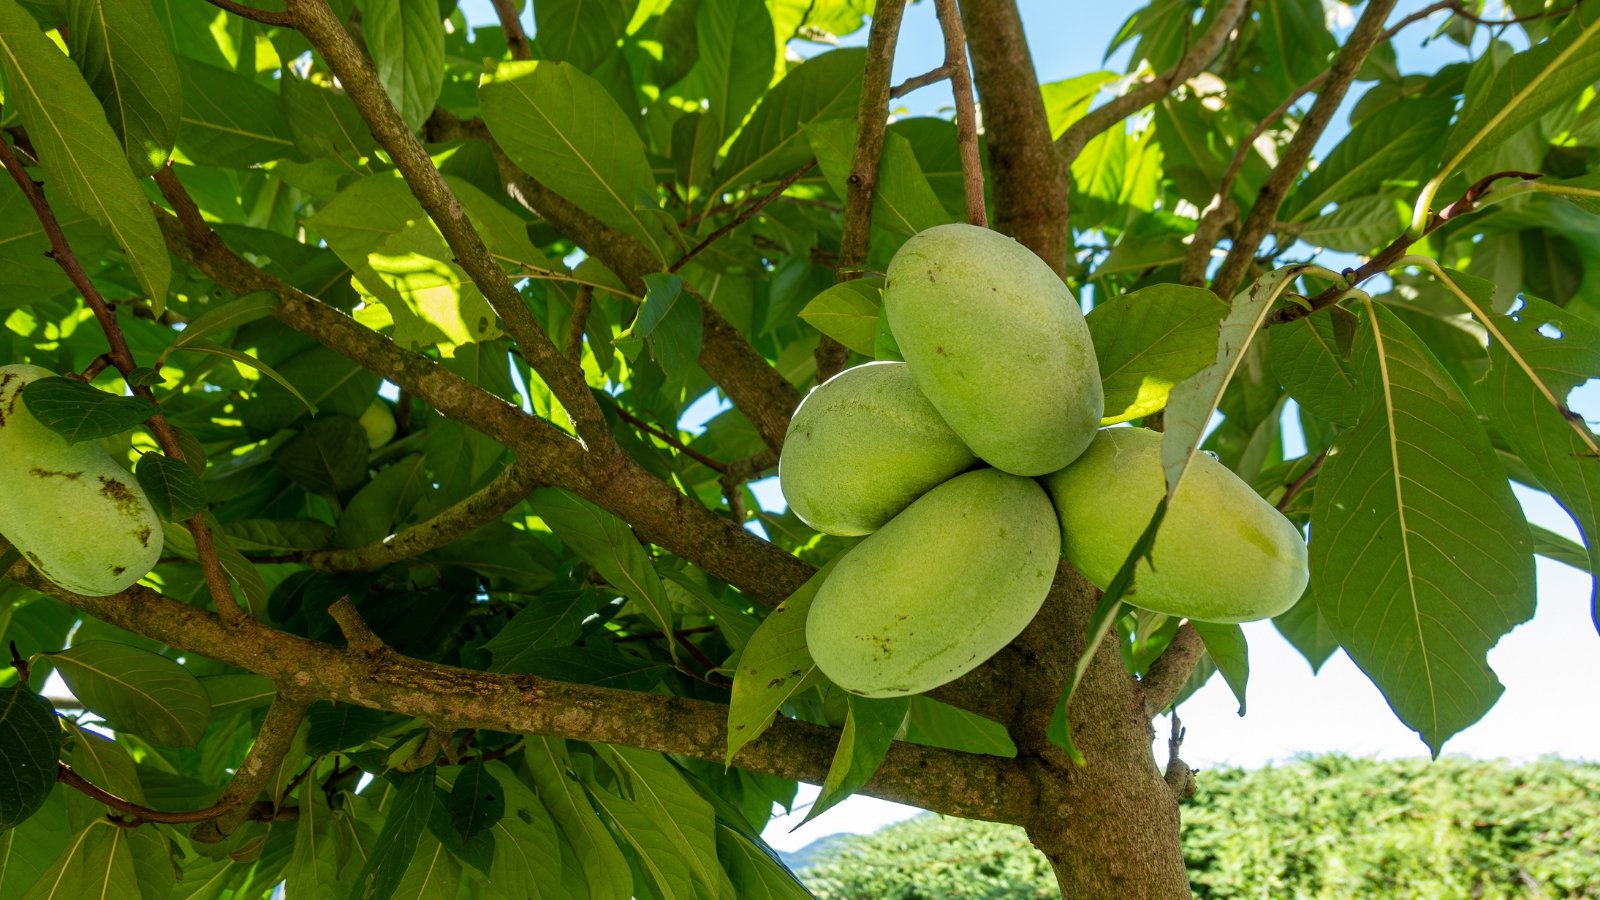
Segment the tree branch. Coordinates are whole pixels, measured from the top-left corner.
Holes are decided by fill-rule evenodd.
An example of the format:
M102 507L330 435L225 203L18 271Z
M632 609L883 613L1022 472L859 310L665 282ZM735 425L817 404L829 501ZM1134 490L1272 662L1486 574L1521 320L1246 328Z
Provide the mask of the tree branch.
M962 0L961 7L977 90L983 105L984 130L993 198L992 227L1015 238L1046 262L1058 275L1064 275L1067 260L1068 166L1052 144L1048 118L1018 9L1014 0Z
M1091 139L1143 108L1159 100L1203 70L1227 44L1229 36L1241 21L1248 7L1248 0L1227 0L1208 29L1173 67L1088 113L1070 126L1056 143L1062 155L1069 165L1083 150Z
M979 152L976 111L971 74L968 67L966 38L956 0L935 0L936 13L942 30L945 47L945 68L949 71L956 112L955 117L962 169L967 223L986 228L988 223L984 195L984 177Z
M275 27L293 28L293 20L287 12L275 12L258 9L233 0L205 0L210 4L234 15L265 25Z
M204 809L189 811L168 811L158 810L129 801L90 782L64 762L58 762L57 781L118 812L132 817L133 821L119 824L136 825L145 822L168 824L186 824L204 822L227 811L222 805L216 805ZM252 808L247 813L248 817L263 821L271 818L271 810Z
M493 4L507 42L511 58L515 60L529 60L533 58L530 42L521 22L520 15L523 4L522 0L493 0Z
M249 818L253 804L285 761L309 705L305 700L280 688L268 710L254 742L215 807L223 811L191 830L191 838L204 843L216 843L222 841ZM275 808L280 798L275 797L267 802Z
M1230 297L1243 281L1263 240L1271 230L1277 214L1292 185L1304 169L1317 141L1327 127L1368 55L1383 37L1385 21L1396 0L1372 0L1367 6L1351 35L1329 69L1327 78L1311 108L1257 196L1213 282L1212 289L1222 297Z
M813 159L778 183L772 190L750 202L728 223L720 227L687 251L684 255L671 265L669 272L676 273L707 248L753 218L802 178L816 167L817 161Z
M227 628L216 617L140 586L110 597L83 597L61 590L21 562L9 574L27 586L57 598L97 618L147 637L294 686L308 696L399 713L447 730L474 729L612 743L720 762L725 754L727 706L706 701L553 681L532 676L493 674L412 659L385 647L335 648L251 622ZM1033 787L1025 768L1016 760L895 742L863 793L963 817L1020 823L1030 813ZM821 783L830 767L838 737L837 730L781 718L736 756L735 764L752 771Z
M523 353L572 416L580 436L591 449L617 453L604 418L579 366L575 366L554 346L507 275L493 257L429 154L400 116L371 63L325 0L289 0L288 8L298 29L329 65L421 205L447 241L457 261L490 303Z
M1172 640L1160 656L1152 662L1141 681L1143 689L1147 717L1153 717L1169 707L1188 680L1206 650L1199 634L1190 623L1184 622L1179 627Z

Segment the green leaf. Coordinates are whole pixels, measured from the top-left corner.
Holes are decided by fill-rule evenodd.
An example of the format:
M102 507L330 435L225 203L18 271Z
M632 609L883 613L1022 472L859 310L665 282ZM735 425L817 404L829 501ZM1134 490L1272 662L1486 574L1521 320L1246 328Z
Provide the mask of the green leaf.
M534 172L557 193L597 219L643 242L658 261L665 262L672 245L660 220L640 207L640 197L656 197L655 182L640 138L604 86L574 66L550 62L503 62L480 84L479 97L483 119L508 156L526 171Z
M189 321L173 341L172 349L181 349L203 339L209 339L222 332L271 316L279 305L279 298L273 291L262 290L246 294L215 308L209 309Z
M200 479L186 463L153 451L141 456L135 467L135 475L157 514L169 521L183 521L204 509L206 504L204 487Z
M83 829L72 836L51 866L24 896L22 900L76 900L80 898L127 897L141 893L136 888L139 878L131 848L131 832L103 818L88 823Z
M494 656L494 671L522 671L520 661L526 655L545 649L570 646L582 635L582 622L599 606L593 589L568 587L545 591L530 600L483 648Z
M201 684L179 663L148 651L109 641L93 640L46 655L83 706L103 716L111 728L136 734L164 747L193 747L204 733L211 716L210 700Z
M1534 607L1533 558L1526 523L1477 415L1423 343L1388 310L1369 302L1356 338L1353 366L1363 399L1360 422L1337 437L1319 475L1312 517L1311 572L1316 601L1338 642L1381 690L1403 722L1417 731L1436 756L1445 739L1481 718L1503 690L1486 661L1487 652L1506 633L1532 616Z
M256 383L254 401L241 412L245 426L254 436L267 437L301 419L307 409L314 409L317 415L340 415L357 419L368 409L377 391L379 378L358 364L324 346L314 346L277 365L280 378Z
M1086 317L1098 359L1106 400L1103 424L1112 424L1144 416L1164 408L1172 388L1214 359L1219 324L1229 308L1210 290L1175 284L1157 284L1099 304Z
M925 229L953 221L921 170L907 138L895 133L888 133L885 137L874 194L873 224L898 235L909 236ZM841 197L846 195L857 126L853 120L829 120L805 127L814 153L832 188Z
M1098 71L1040 85L1053 139L1058 139L1070 125L1087 113L1093 101L1103 87L1119 78L1117 74L1107 71Z
M672 615L664 586L651 564L649 555L625 522L601 508L566 491L546 487L531 494L528 499L529 508L574 552L592 566L611 585L638 605L663 633L672 631Z
M700 73L705 86L709 112L720 125L722 134L731 133L764 93L772 77L776 58L776 43L772 40L773 22L765 4L733 0L700 0L696 20Z
M81 382L61 377L46 377L30 383L23 389L23 400L29 412L40 422L71 444L121 434L140 424L157 412L156 408L142 399L113 395Z
M1371 195L1387 182L1404 181L1408 176L1427 175L1418 169L1439 158L1439 150L1455 106L1450 97L1430 96L1397 102L1358 122L1292 193L1280 217L1285 221L1301 221L1319 214L1328 203L1341 203L1358 198L1379 199ZM1382 243L1398 233L1392 230Z
M392 794L381 831L366 862L355 879L349 900L385 900L394 896L414 857L436 802L434 770L430 767L421 772L407 776L390 776Z
M8 900L19 898L51 867L60 849L67 845L73 833L68 823L64 792L53 792L40 809L21 825L0 832L0 896Z
M1217 624L1191 620L1191 625L1200 636L1211 659L1223 676L1239 704L1239 716L1246 715L1246 688L1249 672L1247 645L1242 628L1237 624Z
M0 72L4 72L6 113L19 115L46 176L47 190L59 190L66 199L112 231L139 283L159 311L164 308L171 271L167 249L148 203L98 100L76 68L40 30L37 21L14 0L0 0Z
M717 171L719 187L710 192L714 197L737 187L788 175L813 157L805 126L832 119L853 119L856 114L866 53L865 49L851 48L830 51L813 57L791 71L768 92L731 146Z
M302 405L307 413L314 415L318 412L317 407L292 383L274 369L247 353L206 341L196 340L174 349L190 352L220 356L246 366L262 373ZM187 452L185 458L189 458Z
M492 874L484 886L490 896L502 900L524 900L546 896L542 890L560 881L562 868L561 840L555 824L541 797L520 780L510 767L500 762L490 762L486 769L504 791L505 813L491 828L494 846Z
M1296 402L1309 412L1340 425L1354 425L1360 410L1360 400L1347 358L1348 342L1341 347L1336 319L1353 320L1353 315L1340 307L1334 307L1276 327L1269 332L1268 357L1273 373Z
M212 711L213 719L220 720L236 713L267 706L276 695L272 681L264 676L253 674L240 673L205 676L198 679L206 692Z
M640 342L648 343L653 357L671 382L681 381L692 372L701 349L703 334L702 312L697 302L683 287L682 279L675 275L653 274L644 276L647 294L632 325L614 339L615 347L631 359L636 358Z
M149 0L68 0L66 35L71 56L100 100L111 126L121 137L125 153L135 176L148 176L165 162L175 142L182 100L177 64Z
M1442 165L1423 196L1431 197L1433 190L1474 156L1480 156L1533 123L1560 104L1569 103L1600 78L1600 17L1583 13L1568 16L1561 28L1546 40L1514 56L1502 66L1485 89L1468 93L1462 111L1444 146Z
M352 168L375 150L376 142L353 102L342 91L301 78L287 65L279 79L283 115L295 146L307 157L332 159Z
M397 531L417 506L433 489L424 465L424 454L413 454L381 470L355 494L340 516L333 543L340 547L357 547L382 540Z
M883 282L883 278L859 278L834 285L816 296L800 311L799 317L822 333L834 339L849 349L870 357L874 356Z
M1593 577L1600 569L1600 439L1567 404L1570 393L1600 372L1600 328L1579 316L1524 294L1520 306L1505 316L1488 314L1489 298L1481 293L1471 307L1490 332L1490 370L1476 392L1494 427L1529 466L1543 488L1562 505L1578 525L1587 547L1593 617L1600 628L1600 584ZM1450 273L1459 284L1464 280L1460 273Z
M533 9L539 58L567 62L586 71L591 71L614 52L638 5L638 0L544 0L535 4Z
M0 757L7 763L0 772L0 832L12 829L38 812L50 795L55 785L62 740L62 731L52 704L23 683L0 688Z
M183 156L197 165L242 169L290 155L296 151L288 126L283 117L279 95L251 78L180 56L178 62L183 84L183 110L177 145Z
M1309 221L1295 236L1310 245L1328 249L1364 254L1389 243L1404 223L1400 207L1388 197L1367 195L1341 202L1337 209Z
M367 47L375 64L379 78L407 125L415 130L428 118L440 96L445 81L445 35L438 0L366 0L363 4L363 24Z
M71 282L52 258L50 245L39 219L21 191L10 178L0 179L0 266L4 267L7 290L0 293L0 310L31 306L73 288ZM80 259L101 259L110 248L110 237L88 215L69 203L54 204L53 210L69 244Z
M808 822L851 795L868 781L878 768L906 718L910 703L909 697L875 699L846 695L848 712L838 745L820 793L802 823Z
M527 739L523 756L528 773L540 799L577 857L591 900L627 900L634 896L632 879L626 858L597 813L593 804L580 784L573 780L570 760L564 739L538 736Z
M1591 213L1600 214L1600 170L1583 176L1568 179L1552 180L1539 180L1528 185L1528 189L1562 197Z
M763 733L784 704L823 679L805 643L805 625L811 602L836 562L830 561L767 616L743 650L738 662L729 705L728 742L725 764L730 765L740 749Z
M741 900L808 900L813 896L786 865L770 849L720 822L716 826L718 855L726 869L737 897Z
M615 792L593 785L590 794L639 856L639 860L665 898L732 898L731 887L716 854L713 808L685 780L679 770L658 753L600 743L594 749L617 777Z
M1273 619L1273 623L1279 632L1306 659L1314 674L1318 672L1323 664L1339 649L1339 644L1317 606L1314 591L1307 591L1293 607Z
M500 821L507 811L506 795L499 780L489 772L484 762L480 760L464 765L458 773L451 791L444 805L452 826L463 842L468 842Z
M315 419L299 434L276 449L272 457L274 465L294 482L313 492L336 498L348 497L366 478L369 449L365 431L358 422L345 416L326 416Z
M967 752L1011 758L1016 756L1017 750L1006 728L998 722L934 700L923 695L914 695L908 713L905 741Z
M342 900L346 886L341 881L334 813L329 807L323 790L314 780L310 779L301 785L298 805L300 812L294 827L294 844L291 858L284 874L287 896L312 900Z
M1595 575L1595 563L1589 556L1587 549L1581 544L1546 528L1530 523L1535 553L1546 558L1562 563L1591 575Z

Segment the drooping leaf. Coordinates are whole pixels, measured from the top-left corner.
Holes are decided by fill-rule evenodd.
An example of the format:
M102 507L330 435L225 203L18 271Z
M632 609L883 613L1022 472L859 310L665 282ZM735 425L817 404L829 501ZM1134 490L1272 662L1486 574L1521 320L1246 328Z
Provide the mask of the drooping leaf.
M12 829L26 821L42 807L54 788L62 740L62 731L52 704L23 683L0 688L0 757L8 762L0 771L0 832Z
M873 198L873 221L876 226L906 237L931 227L951 222L951 218L921 170L907 140L899 134L886 134ZM836 119L805 126L813 152L830 184L840 196L844 196L850 172L856 129L854 120Z
M594 591L589 588L551 589L530 600L484 647L495 659L494 669L501 671L520 671L519 660L523 655L546 649L571 645L581 634L583 621L594 612L598 604Z
M1338 642L1317 606L1314 591L1307 591L1293 607L1273 619L1273 624L1284 637L1306 660L1315 674L1339 647Z
M283 114L291 136L297 148L308 157L333 159L354 168L360 159L371 154L377 144L353 102L342 91L299 77L289 68L285 68L279 80Z
M1274 375L1301 406L1314 414L1341 425L1354 424L1359 413L1359 397L1346 355L1338 335L1339 319L1353 321L1353 316L1345 309L1334 307L1274 328L1269 332L1268 357Z
M1490 646L1533 613L1533 561L1526 523L1474 411L1425 346L1390 311L1369 302L1357 334L1352 368L1363 399L1358 425L1339 434L1321 471L1312 517L1311 573L1317 605L1340 644L1377 685L1401 719L1419 733L1436 755L1444 741L1482 716L1500 695L1502 687L1485 660Z
M876 771L906 718L910 702L910 697L881 698L877 699L847 695L848 712L838 745L820 793L802 823L809 821L848 797L865 784Z
M263 290L248 293L220 306L210 309L191 319L173 341L173 348L182 348L204 339L208 339L220 333L272 315L279 304L279 298L272 292Z
M177 132L182 99L177 63L148 0L69 0L67 11L69 53L102 103L111 127L120 137L134 175L141 177L151 174L168 158Z
M835 563L830 562L770 613L745 647L739 660L729 703L728 746L725 762L729 765L742 747L762 734L770 725L774 716L785 703L822 679L805 642L805 622L811 603Z
M468 841L491 828L507 813L507 797L499 781L480 759L461 767L445 805L452 825L463 841Z
M298 435L278 447L271 456L276 467L296 483L311 491L335 498L349 497L367 475L368 443L365 432L358 422L346 416L323 416L314 420Z
M720 125L722 134L730 134L765 92L774 68L776 45L769 37L773 30L772 19L765 4L744 2L740 0L700 0L696 19L700 72L706 87L709 112Z
M530 778L539 798L576 854L591 900L626 900L633 896L633 881L623 852L599 817L584 788L572 778L571 763L564 739L549 737L533 737L528 739L524 756Z
M364 0L363 23L367 47L377 69L378 76L406 124L415 130L431 113L443 87L445 75L445 33L437 0Z
M104 717L112 728L140 735L161 746L192 747L198 742L212 716L209 698L201 684L181 664L146 650L109 641L94 640L49 654L49 659L73 693L89 709Z
M140 896L137 886L139 879L130 845L130 832L105 819L90 822L70 838L52 865L23 896L23 900L65 900L69 898L79 898Z
M1163 408L1173 387L1194 374L1214 359L1219 325L1228 306L1210 290L1174 284L1163 284L1141 289L1099 304L1086 317L1098 359L1106 400L1103 424L1112 424L1148 415Z
M638 4L637 0L546 0L533 5L537 44L540 59L566 62L586 71L591 71L614 52Z
M1236 624L1222 624L1191 621L1191 625L1200 636L1211 659L1223 676L1238 702L1240 717L1246 714L1246 689L1249 673L1247 644L1242 628Z
M110 394L78 381L61 377L45 377L29 383L22 391L23 401L34 418L72 444L123 433L142 423L157 411L151 404L141 399Z
M14 0L0 0L0 71L5 75L5 111L19 115L46 176L46 192L56 191L113 233L140 285L161 312L164 308L171 271L169 255L148 203L99 102L77 69L40 30L37 21Z
M487 881L486 888L490 896L507 900L563 896L550 889L561 880L562 860L561 841L556 825L541 796L536 794L503 762L490 762L487 767L488 772L503 789L506 813L491 826L494 848L491 876Z
M391 777L393 796L388 806L383 827L365 864L355 878L350 900L382 900L393 896L414 859L436 802L434 773L431 767L418 773L401 777Z
M341 881L333 811L319 785L310 780L302 784L297 805L300 811L295 826L295 835L292 856L285 871L286 890L287 896L308 898L312 900L342 900L349 887Z
M590 794L636 852L641 862L664 897L732 899L731 884L716 855L714 814L710 804L685 782L683 774L658 753L610 745L596 745L596 750L617 777L616 793L595 786Z
M200 479L186 463L157 452L150 452L141 456L135 467L135 476L157 514L168 521L182 521L205 509L205 489Z
M717 822L717 847L719 858L727 870L736 895L741 900L808 900L813 896L775 853L734 829Z

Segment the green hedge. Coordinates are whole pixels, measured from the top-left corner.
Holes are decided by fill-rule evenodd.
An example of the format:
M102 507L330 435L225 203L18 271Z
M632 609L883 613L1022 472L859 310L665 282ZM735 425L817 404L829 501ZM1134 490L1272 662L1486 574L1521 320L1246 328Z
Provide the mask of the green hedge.
M1600 765L1547 760L1522 766L1458 759L1377 762L1329 754L1257 770L1223 769L1201 772L1199 793L1183 807L1185 855L1197 898L1402 898L1600 898ZM939 898L1014 900L1058 897L1050 868L1018 828L927 815L870 834L841 839L819 849L799 875L823 899L932 900Z

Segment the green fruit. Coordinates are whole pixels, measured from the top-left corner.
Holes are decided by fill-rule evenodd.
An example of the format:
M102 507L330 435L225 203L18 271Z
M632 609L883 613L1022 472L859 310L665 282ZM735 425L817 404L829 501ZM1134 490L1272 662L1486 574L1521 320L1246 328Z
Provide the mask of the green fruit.
M884 294L884 314L900 350L924 393L953 429L981 459L1006 472L1033 477L1055 471L1075 459L1090 443L1103 412L1103 395L1097 359L1078 303L1057 275L1035 255L1013 239L974 225L952 224L925 230L907 241L889 264Z
M54 374L36 366L18 364L0 367L0 531L41 574L66 590L89 596L116 594L133 584L156 564L164 544L161 523L135 478L115 462L96 441L71 444L30 415L20 394L28 383Z
M376 450L386 445L394 436L397 430L397 423L387 404L380 400L375 400L358 419L367 436L369 449Z
M1243 622L1275 616L1291 607L1303 593L1309 577L1306 544L1298 529L1234 473L1203 452L1195 456L1168 509L1153 547L1154 569L1147 560L1135 570L1135 582L1123 600L1144 609L1209 622ZM1073 464L1043 479L1060 517L1064 557L1102 590L1108 585L1136 543L1166 490L1160 458L1162 435L1145 429L1121 427L1101 430L1089 449Z
M792 417L780 462L780 486L790 507L803 521L820 531L838 535L865 535L877 530L922 494L972 465L977 460L918 389L905 363L874 361L842 372L808 394Z
M1059 554L1059 530L1047 496L1035 482L990 468L962 474L934 488L843 556L816 595L806 621L807 644L818 668L841 688L864 696L881 697L920 693L951 681L976 667L1013 640L1037 613L1050 587Z

